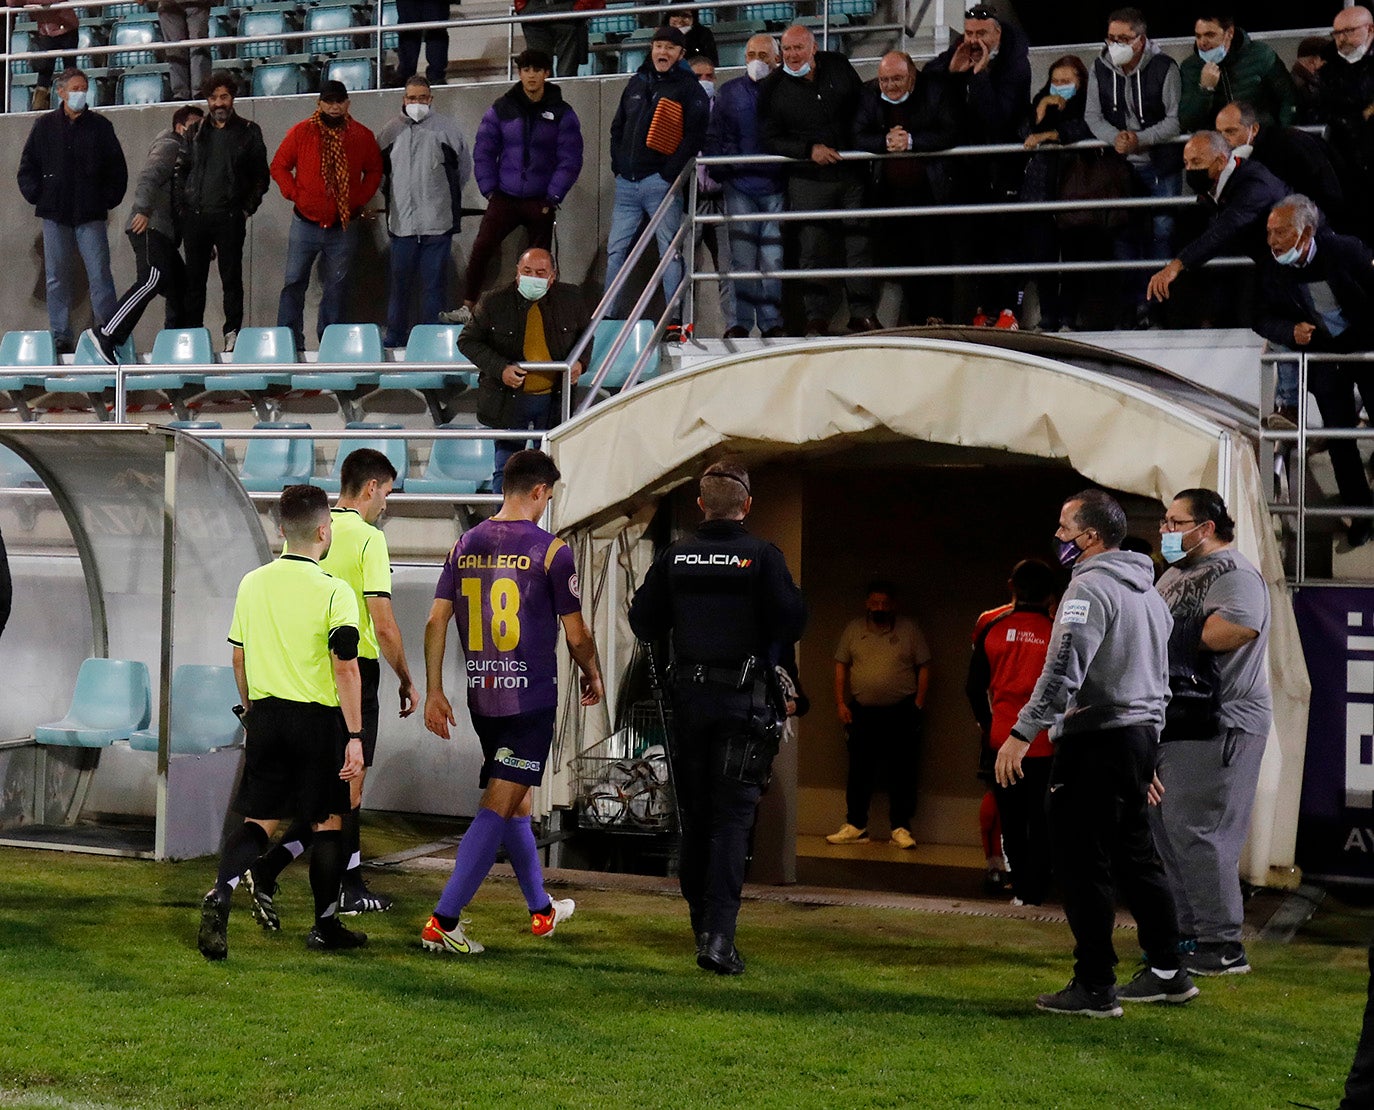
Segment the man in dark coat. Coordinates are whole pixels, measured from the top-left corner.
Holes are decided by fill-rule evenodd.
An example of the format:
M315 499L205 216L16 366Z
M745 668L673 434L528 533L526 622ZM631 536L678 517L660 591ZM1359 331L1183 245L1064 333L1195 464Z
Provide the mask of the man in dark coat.
M783 66L761 82L758 107L764 151L809 161L789 168L788 207L793 210L861 210L864 205L866 166L841 160L840 150L853 147L853 128L863 84L847 58L838 52L817 52L814 34L803 25L793 25L782 36ZM798 231L800 269L826 268L840 261L849 268L872 267L871 243L863 222L856 219L803 222ZM849 332L867 332L882 327L876 316L877 285L870 277L849 277L843 284L849 303ZM826 335L838 306L838 282L807 281L803 289L808 335Z
M557 281L557 269L551 254L543 248L530 248L519 259L515 282L491 291L479 301L470 324L465 326L458 339L458 350L480 370L477 417L484 426L501 429L546 429L556 422L563 389L571 389L592 358L590 343L563 382L563 375L525 369L521 364L564 361L591 321L578 287ZM523 440L496 440L493 492L502 493L502 475L507 459L527 446Z
M1275 205L1266 220L1267 249L1262 271L1262 307L1255 330L1280 349L1314 352L1362 352L1374 350L1374 253L1361 241L1323 226L1316 204L1302 195L1289 195ZM1356 387L1365 406L1374 405L1374 363L1353 361L1310 364L1308 388L1316 399L1325 427L1356 427L1359 408L1353 395ZM1374 503L1355 440L1332 439L1327 445L1342 504L1365 507ZM1373 521L1359 518L1353 520L1346 536L1353 548L1370 539Z
M1349 224L1342 182L1331 156L1330 147L1322 138L1295 127L1283 127L1261 123L1253 106L1243 102L1232 102L1216 116L1216 130L1223 135L1236 154L1250 158L1262 165L1294 192L1309 196L1336 230L1354 233Z
M1367 7L1359 5L1343 9L1333 20L1332 42L1323 50L1318 89L1320 114L1327 124L1326 139L1347 168L1346 195L1352 198L1369 196L1374 190L1374 114L1368 110L1374 102L1374 18ZM1361 219L1361 237L1368 240L1372 227L1367 205L1352 205L1352 215Z
M127 166L117 137L109 120L88 108L89 83L84 71L72 67L61 74L55 85L61 104L36 119L23 148L17 175L20 192L42 221L49 325L59 354L74 350L71 316L73 293L71 271L78 253L85 268L96 323L103 324L113 316L117 302L111 271L106 224L109 212L123 200L128 182Z

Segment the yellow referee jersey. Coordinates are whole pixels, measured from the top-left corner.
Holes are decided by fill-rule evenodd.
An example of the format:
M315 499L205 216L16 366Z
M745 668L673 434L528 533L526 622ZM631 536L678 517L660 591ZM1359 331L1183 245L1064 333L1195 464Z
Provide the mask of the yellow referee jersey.
M332 511L332 543L320 564L327 572L348 584L353 590L359 612L359 657L377 660L380 654L376 633L366 602L367 597L391 597L392 580L387 543L381 530L366 522L356 510L336 507Z

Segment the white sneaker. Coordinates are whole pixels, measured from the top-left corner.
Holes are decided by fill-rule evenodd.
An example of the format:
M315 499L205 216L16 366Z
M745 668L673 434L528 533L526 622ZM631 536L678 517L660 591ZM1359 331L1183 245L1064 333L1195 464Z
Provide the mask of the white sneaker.
M453 954L473 955L484 951L484 946L465 935L462 921L451 930L444 930L435 916L431 916L422 930L421 939L422 947L428 950Z
M558 924L571 918L575 911L575 900L570 899L551 899L551 912L547 914L537 913L531 915L531 931L536 936L549 936L553 934Z
M868 843L866 829L859 829L848 823L844 823L838 831L825 837L828 843L835 844Z
M907 829L903 827L897 827L892 830L890 839L892 844L899 849L907 850L915 848L915 841Z
M223 351L225 354L234 352L238 334L238 330L231 330L224 333Z

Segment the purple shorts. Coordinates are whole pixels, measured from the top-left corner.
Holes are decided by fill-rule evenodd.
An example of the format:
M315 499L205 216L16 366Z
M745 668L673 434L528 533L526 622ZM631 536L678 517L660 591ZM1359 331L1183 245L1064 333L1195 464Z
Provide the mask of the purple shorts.
M532 786L540 785L552 743L556 709L550 708L505 716L484 716L474 713L470 714L482 748L484 760L479 779L479 786L485 788L491 778Z

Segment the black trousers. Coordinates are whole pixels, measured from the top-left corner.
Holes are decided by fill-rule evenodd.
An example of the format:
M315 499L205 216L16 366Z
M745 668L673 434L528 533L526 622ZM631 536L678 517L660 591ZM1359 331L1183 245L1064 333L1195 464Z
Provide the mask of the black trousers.
M402 83L417 72L421 43L424 43L426 58L426 77L433 84L445 82L448 59L449 35L447 29L440 28L421 31L401 31L398 36L398 57L397 80ZM397 9L399 23L434 22L448 19L451 13L448 0L398 0Z
M1118 893L1136 920L1139 940L1151 966L1163 970L1179 968L1178 935L1174 903L1152 841L1147 814L1147 790L1154 768L1157 731L1150 726L1132 726L1060 737L1053 761L1049 789L1049 815L1056 873L1064 899L1064 907L1075 942L1075 976L1081 985L1096 992L1114 985L1117 957L1111 941Z
M1027 904L1038 905L1044 901L1050 882L1052 862L1047 803L1049 782L1053 757L1046 756L1023 759L1022 768L1025 777L1010 787L993 786L993 792L1000 819L1004 852L1010 864L1013 894Z
M761 790L724 775L725 742L746 729L751 709L751 694L716 685L676 683L673 690L674 725L671 750L673 779L681 826L679 870L680 890L689 907L693 934L717 933L733 939L747 863L750 835Z
M924 716L911 697L890 706L867 707L851 700L849 704L853 719L848 728L849 767L846 788L847 822L860 830L867 827L871 797L877 784L883 782L888 793L891 828L909 828L915 808L917 777Z
M872 267L872 245L868 228L862 219L802 221L798 230L799 267L803 269ZM788 208L793 211L846 209L861 212L865 206L864 179L850 172L822 179L793 176L788 183ZM840 290L846 292L850 317L869 317L875 314L878 294L876 283L871 277L850 277L841 282L830 280L803 281L803 297L807 319L829 321L839 306Z
M557 211L542 197L522 198L514 197L496 190L491 195L470 253L465 277L464 300L479 300L491 261L499 252L502 242L514 231L522 227L528 232L528 248L551 248Z
M217 254L218 267L223 293L224 333L237 332L242 326L244 293L242 271L243 248L246 234L246 219L243 214L226 212L218 214L191 213L187 215L183 235L186 264L186 283L184 299L185 327L203 327L207 295L207 285L212 254Z
M1374 413L1374 364L1353 362L1349 363L1311 363L1309 371L1309 389L1316 400L1325 426L1333 428L1355 428L1359 419L1359 409L1354 396L1357 387L1364 406ZM1365 474L1358 443L1352 440L1330 440L1327 447L1342 504L1363 506L1371 504L1371 490Z
M140 234L129 230L127 234L136 259L137 275L133 286L123 294L110 320L101 327L116 348L122 345L130 336L150 302L159 294L166 298L165 326L169 328L181 327L183 315L182 298L185 282L185 269L181 256L172 240L156 231L149 230Z
M1345 1087L1345 1094L1338 1110L1365 1110L1374 1104L1374 940L1371 940L1369 955L1370 976L1367 1000L1360 1037Z
M522 29L527 47L548 53L555 63L554 77L569 77L577 75L580 66L589 56L589 25L587 20L575 20L567 22L546 21L523 23ZM524 10L525 15L542 15L574 10L572 0L552 0L548 2L533 0Z

